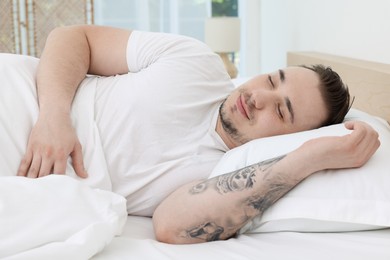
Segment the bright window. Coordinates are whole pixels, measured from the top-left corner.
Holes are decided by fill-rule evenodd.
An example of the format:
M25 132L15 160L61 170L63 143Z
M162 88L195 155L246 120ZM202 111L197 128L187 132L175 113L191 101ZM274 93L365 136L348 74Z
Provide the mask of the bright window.
M248 70L249 66L254 71L258 71L257 65L259 62L256 53L251 46L247 42L248 36L255 45L256 43L253 38L257 39L259 34L257 29L260 25L255 26L253 30L246 28L246 24L253 24L253 18L258 19L260 1L256 0L154 0L94 0L94 18L95 24L105 25L130 29L150 31L157 31L181 34L193 37L203 41L204 39L204 22L206 17L215 16L241 16L241 48L239 55L235 54L236 62L240 59L239 72L242 77L253 73ZM248 47L252 50L251 53L247 53Z

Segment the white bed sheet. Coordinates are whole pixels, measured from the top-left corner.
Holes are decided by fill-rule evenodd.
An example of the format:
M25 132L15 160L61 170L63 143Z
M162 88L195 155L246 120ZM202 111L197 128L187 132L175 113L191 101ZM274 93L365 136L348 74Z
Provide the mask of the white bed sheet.
M151 218L129 216L123 234L115 239L101 252L93 257L94 260L121 259L151 259L166 260L184 259L188 260L225 259L265 259L269 260L276 259L303 260L309 259L324 260L346 260L350 259L357 260L390 260L390 229L385 229L372 231L331 233L315 233L281 232L254 234L244 234L236 238L225 241L220 241L191 245L172 245L161 243L156 241L153 233L152 222Z

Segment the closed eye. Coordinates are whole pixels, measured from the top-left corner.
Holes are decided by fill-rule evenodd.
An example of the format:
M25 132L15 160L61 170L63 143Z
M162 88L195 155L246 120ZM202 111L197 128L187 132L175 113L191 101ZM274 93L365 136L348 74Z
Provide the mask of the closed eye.
M281 107L279 103L277 106L277 110L278 116L282 119L284 119L284 116L281 110Z
M268 79L270 84L272 87L273 88L275 88L274 81L273 83L271 75L268 75Z

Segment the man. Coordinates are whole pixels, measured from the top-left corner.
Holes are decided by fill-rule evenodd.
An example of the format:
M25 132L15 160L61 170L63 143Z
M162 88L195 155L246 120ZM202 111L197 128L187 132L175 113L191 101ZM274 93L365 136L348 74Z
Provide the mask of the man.
M129 214L153 215L157 240L172 243L192 243L233 237L247 221L260 214L303 179L319 170L331 168L360 167L369 159L379 146L378 136L374 130L366 124L359 122L347 123L346 127L353 130L352 134L341 137L329 137L312 140L287 155L250 166L238 171L207 180L208 175L224 152L256 138L307 130L327 124L340 122L349 108L349 95L339 78L330 69L296 67L288 68L269 74L256 77L234 90L220 60L203 43L184 37L171 35L135 32L120 29L92 26L77 26L56 29L49 36L37 71L37 88L39 104L39 117L31 132L25 155L19 167L18 176L42 177L52 173L64 174L68 157L72 157L72 163L77 175L86 179L88 173L84 170L82 148L72 122L70 114L73 100L87 73L106 77L95 79L94 115L101 140L113 190L127 198ZM337 95L331 95L333 90L326 89L332 86L339 90Z

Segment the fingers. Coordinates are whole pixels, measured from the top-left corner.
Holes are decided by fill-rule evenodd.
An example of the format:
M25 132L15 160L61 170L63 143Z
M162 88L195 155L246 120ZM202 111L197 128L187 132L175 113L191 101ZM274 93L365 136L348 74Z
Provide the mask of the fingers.
M17 176L20 176L34 178L41 177L46 175L48 174L43 174L44 170L45 167L41 168L41 160L40 156L36 156L34 157L31 155L26 155L22 160L20 164L19 168L17 172Z
M355 123L354 121L346 121L344 124L347 129L352 130L353 130L353 127Z
M65 174L66 172L67 162L67 158L64 159L59 161L58 162L57 160L53 166L53 173L56 174Z
M378 134L371 126L366 123L357 121L350 121L345 123L345 127L350 130L353 130L351 134L350 133L351 138L350 139L357 143L363 142L366 141L371 141L375 139L378 139L379 135Z
M361 122L350 121L345 123L345 127L350 130L353 130L351 134L348 136L350 136L349 140L357 145L359 143L364 139L367 133L367 130L364 128L368 126L367 124L366 126Z
M36 157L33 157L32 161L27 173L27 177L33 178L37 178L39 174L40 169L41 159L39 156L34 156Z
M351 154L354 161L353 167L360 167L366 163L372 156L380 146L379 136L377 132L369 125L363 122L351 122L346 122L345 127L351 130L353 130L351 134L347 136L346 145L347 143L347 152Z
M74 151L71 153L72 163L74 169L77 175L82 178L87 178L88 176L88 175L84 167L82 151L81 145L79 144L78 143L75 147Z
M33 152L30 148L26 154L20 164L17 174L17 176L22 176L31 178L35 178L42 177L52 174L65 174L67 166L68 155L60 152L56 155L47 151L48 152L42 154L41 152L37 151ZM74 150L70 154L72 160L72 164L77 175L82 178L86 178L89 176L85 170L83 160L82 149L80 144L76 144Z
M67 162L70 156L72 158L74 169L77 175L85 178L87 175L84 169L81 145L78 139L76 131L72 124L72 120L68 114L52 115L46 113L43 115L38 117L38 119L31 131L28 142L26 153L20 164L17 175L34 178L46 176L50 174L66 174Z
M48 175L52 173L53 165L54 163L52 159L50 158L42 158L40 164L41 162L39 173L40 174L36 177L43 177ZM32 175L31 177L33 177Z
M28 150L23 158L24 159L22 159L17 172L17 176L21 176L26 177L31 164L32 158L32 152L28 152L30 151Z

